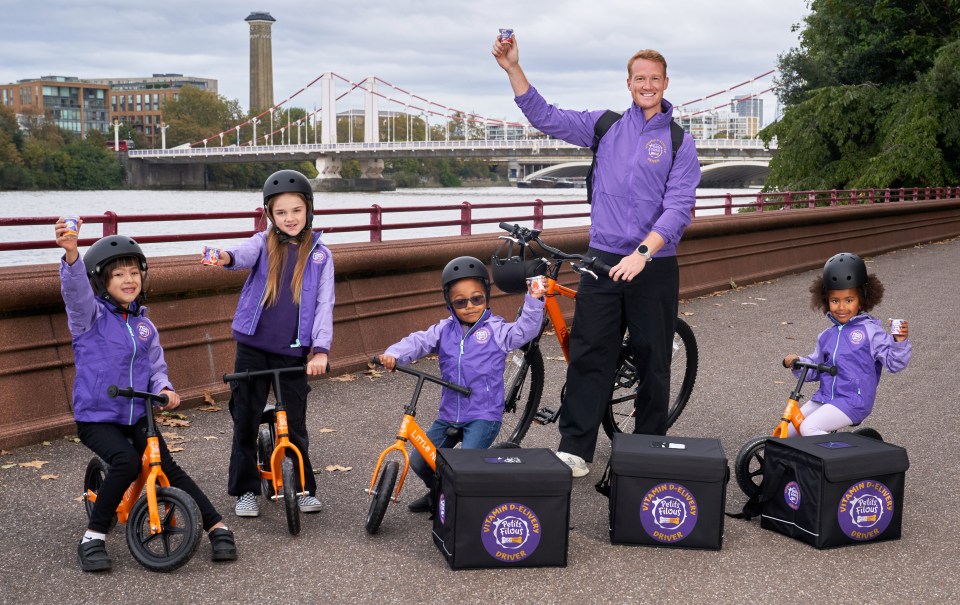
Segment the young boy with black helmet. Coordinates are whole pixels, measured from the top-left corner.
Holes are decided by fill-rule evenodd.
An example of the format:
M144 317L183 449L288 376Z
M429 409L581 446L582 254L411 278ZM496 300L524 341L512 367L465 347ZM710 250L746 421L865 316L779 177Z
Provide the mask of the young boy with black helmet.
M800 409L804 416L799 433L803 436L823 434L860 423L872 412L882 368L895 373L905 368L912 356L912 346L908 339L908 326L905 320L897 333L892 335L885 332L880 321L867 313L881 302L885 290L876 275L868 275L865 263L857 254L839 253L829 259L810 287L812 309L825 312L832 325L820 334L814 351L809 356L787 355L781 363L788 368L798 359L807 363L823 363L837 366L836 376L808 370L806 381L820 381L820 387ZM796 430L791 423L788 427L788 436L797 436ZM800 370L793 370L798 377Z
M146 259L139 245L132 238L117 235L100 238L80 259L76 235L61 218L55 225L56 244L66 251L60 265L61 288L72 338L76 371L73 392L73 407L79 440L106 462L108 469L92 509L87 529L78 548L78 558L83 571L107 571L113 566L104 542L112 519L125 491L140 473L142 456L147 444L145 411L141 401L107 395L107 386L114 385L167 395L169 401L161 410L179 407L180 400L167 376L167 366L156 328L146 316L146 308L141 303L147 268ZM173 486L181 489L193 498L201 511L203 526L208 532L214 561L229 561L238 558L234 536L204 493L173 459L158 428L161 467Z
M263 187L263 206L271 224L267 230L256 234L236 248L223 251L216 263L230 270L251 269L241 293L232 325L233 336L237 343L235 373L306 365L306 375L285 374L281 384L283 401L286 405L290 439L303 456L306 485L298 501L301 512L318 513L322 506L316 495L316 481L309 458L306 419L307 394L310 390L306 376L326 373L332 337L334 297L334 268L331 252L312 229L314 195L309 179L296 170L281 170L269 176ZM242 517L259 516L258 495L262 487L256 457L256 438L270 387L264 381L235 381L231 386L230 410L234 425L227 492L236 498L235 514Z
M504 369L507 353L533 339L540 330L543 316L542 292L536 297L527 292L522 313L517 322L509 323L489 310L490 282L487 270L481 260L463 255L447 263L441 275L443 294L451 315L422 331L414 332L388 348L379 358L386 369L393 370L397 364L407 364L429 354L438 354L441 374L444 379L471 388L472 394L468 397L447 389L443 390L437 418L426 433L437 448L455 446L458 438L447 435L447 429L462 430L462 448L488 448L499 432L504 405ZM420 454L414 450L410 465L431 491L434 484L434 473ZM432 508L432 497L429 493L410 503L409 509L414 512L426 512Z

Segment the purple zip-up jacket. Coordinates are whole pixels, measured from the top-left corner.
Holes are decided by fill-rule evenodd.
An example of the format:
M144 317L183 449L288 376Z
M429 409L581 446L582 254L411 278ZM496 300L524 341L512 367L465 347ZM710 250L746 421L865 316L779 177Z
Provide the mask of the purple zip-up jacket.
M663 99L660 112L647 121L641 108L633 104L602 138L596 155L591 212L590 247L624 256L631 253L651 231L657 232L666 243L654 256L674 256L683 232L690 222L701 174L694 141L687 133L671 167L672 146L670 128L673 106ZM525 94L515 98L516 103L533 126L551 136L582 147L588 147L593 144L594 126L605 111L585 111L563 110L548 104L532 85Z
M72 339L76 372L73 391L73 408L75 420L82 422L105 422L132 426L145 415L144 400L107 396L107 389L111 385L156 393L164 389L174 390L167 374L167 367L156 327L145 315L147 307L138 307L134 302L126 318L111 304L95 295L88 279L82 257L70 266L63 257L60 266L61 289Z
M476 420L502 421L504 405L504 370L507 353L533 339L541 328L543 317L543 301L526 294L521 316L515 323L509 323L489 310L466 332L450 307L450 316L422 331L414 332L388 348L384 353L395 358L399 364L407 364L428 354L438 353L441 375L444 380L469 387L472 391L469 397L449 389L443 389L439 408L438 419L450 422L468 422Z
M313 248L303 276L297 338L290 346L299 355L299 347L311 347L313 352L328 353L332 342L333 324L332 316L335 301L334 282L334 266L331 252L320 240L321 233L313 233ZM227 250L231 257L231 263L226 269L241 269L252 268L242 290L231 328L243 334L254 334L261 314L266 284L268 265L266 242L267 232L259 232L236 248Z
M831 314L826 313L833 325L819 335L814 352L800 359L808 363L824 363L837 366L838 373L835 377L809 369L806 381L820 380L820 388L811 396L811 400L833 405L843 412L856 424L860 423L872 412L882 368L895 374L905 368L912 357L912 346L909 339L897 343L892 336L884 331L879 320L865 313L857 314L845 324L838 323ZM794 370L795 376L799 377L801 370Z

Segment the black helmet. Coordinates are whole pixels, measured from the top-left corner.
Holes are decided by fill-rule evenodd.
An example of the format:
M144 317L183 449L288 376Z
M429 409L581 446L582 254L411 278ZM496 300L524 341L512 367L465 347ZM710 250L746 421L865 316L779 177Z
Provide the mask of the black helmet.
M521 246L520 255L513 254L513 242L505 239L504 242L491 258L491 271L494 282L500 290L509 293L523 293L527 291L526 278L544 274L546 263L541 259L537 258L528 260L524 260L526 253L526 246Z
M858 255L851 253L839 253L830 258L824 265L822 277L825 290L841 290L851 288L857 288L867 283L867 270L864 262Z
M144 280L147 270L147 262L140 246L134 239L126 236L112 235L103 238L94 243L86 252L83 257L83 262L89 279L97 295L106 298L106 286L102 277L102 271L106 264L113 260L123 257L133 257L137 259Z
M263 185L263 206L269 217L269 200L278 194L291 192L303 194L307 201L307 219L304 231L312 229L313 217L313 190L308 178L298 171L289 169L285 169L276 172L269 176Z
M490 285L488 272L482 261L474 257L468 256L462 256L454 259L447 263L441 274L442 288L445 301L449 303L449 294L450 286L455 282L461 279L468 278L474 278L479 280L483 283L488 300L490 293Z

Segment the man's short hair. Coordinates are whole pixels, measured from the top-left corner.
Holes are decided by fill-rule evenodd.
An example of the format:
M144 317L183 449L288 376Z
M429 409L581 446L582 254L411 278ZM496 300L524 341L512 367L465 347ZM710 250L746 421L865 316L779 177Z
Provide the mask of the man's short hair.
M638 59L644 59L660 63L663 66L664 76L666 76L667 70L667 64L663 55L656 50L648 49L644 49L635 53L627 62L628 77L632 76L631 72L633 63Z

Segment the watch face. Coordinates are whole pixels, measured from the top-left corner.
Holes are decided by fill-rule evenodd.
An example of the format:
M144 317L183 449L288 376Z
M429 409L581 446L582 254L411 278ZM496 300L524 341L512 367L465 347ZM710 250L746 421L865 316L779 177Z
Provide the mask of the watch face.
M641 245L637 247L637 252L642 255L647 255L648 253L648 247L645 245Z

